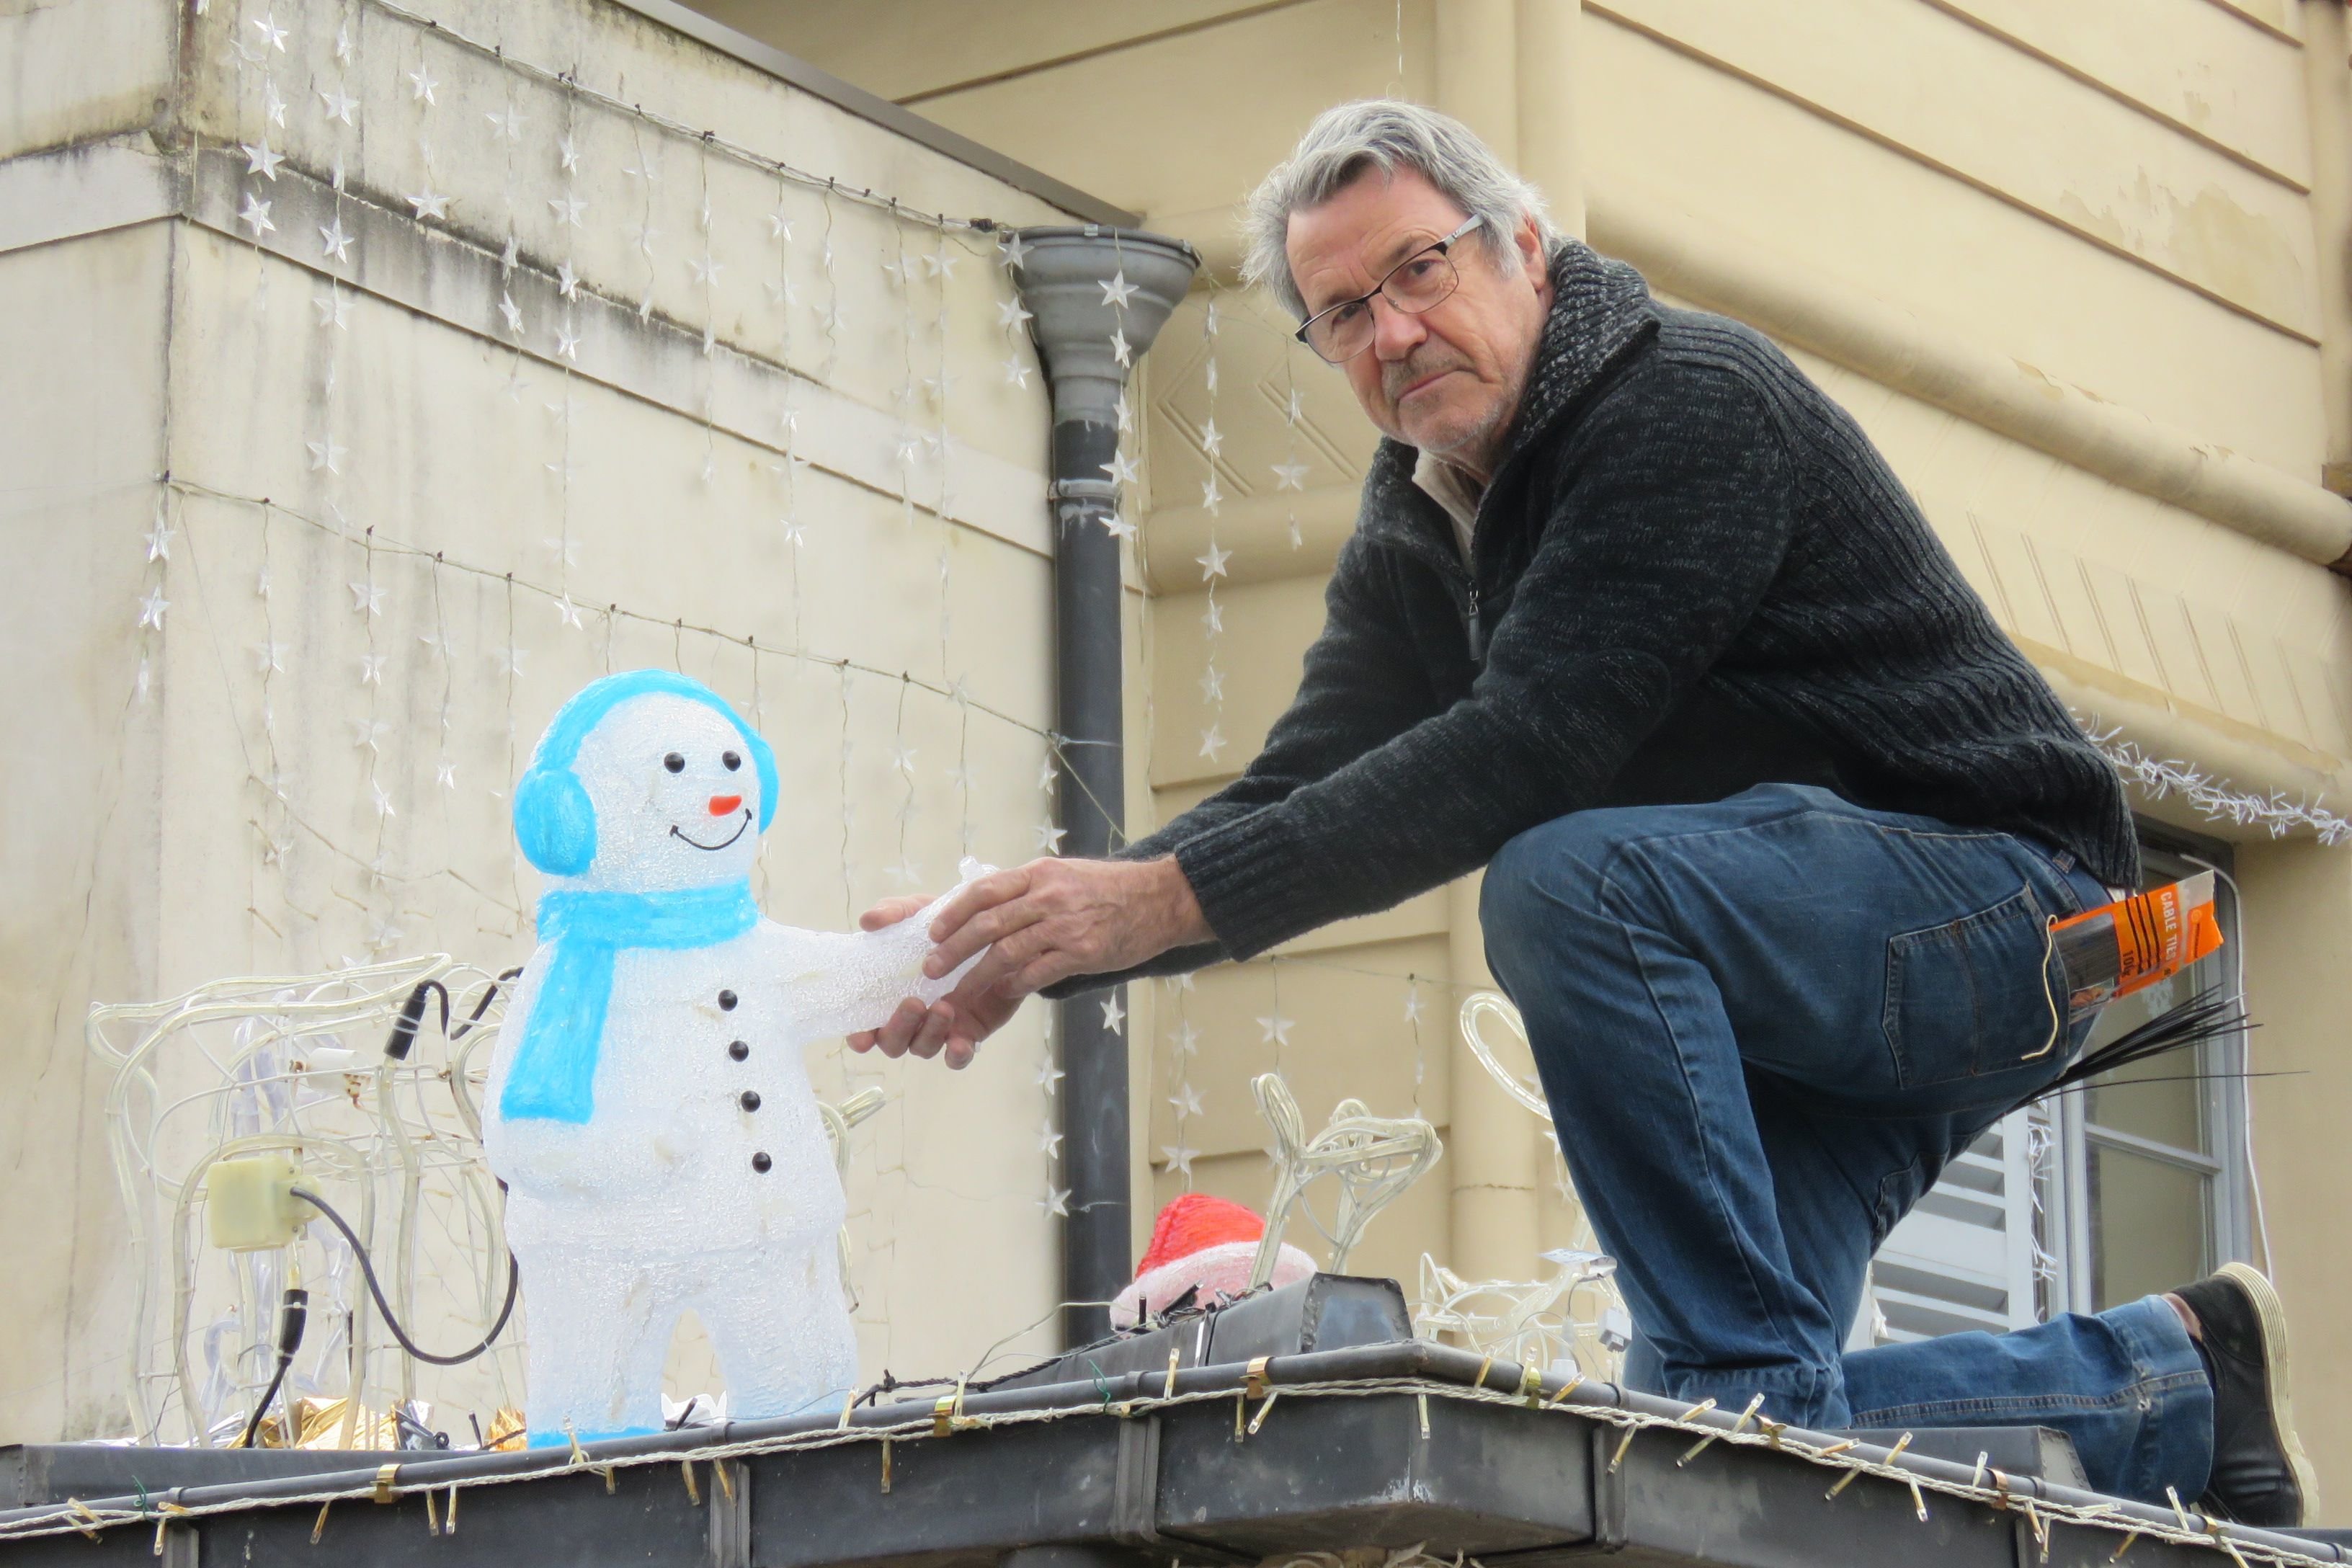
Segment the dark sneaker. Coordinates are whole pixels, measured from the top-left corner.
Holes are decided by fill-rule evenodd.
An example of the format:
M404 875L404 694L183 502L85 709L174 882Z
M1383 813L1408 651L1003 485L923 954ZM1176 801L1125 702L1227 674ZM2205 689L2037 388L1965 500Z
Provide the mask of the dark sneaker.
M2315 1500L2315 1478L2294 1428L2288 1393L2289 1366L2283 1307L2266 1277L2242 1263L2230 1263L2207 1279L2172 1292L2189 1306L2203 1333L2198 1347L2212 1386L2215 1436L2212 1466L2207 1491L2198 1500L2199 1510L2230 1521L2259 1527L2291 1528L2300 1525Z

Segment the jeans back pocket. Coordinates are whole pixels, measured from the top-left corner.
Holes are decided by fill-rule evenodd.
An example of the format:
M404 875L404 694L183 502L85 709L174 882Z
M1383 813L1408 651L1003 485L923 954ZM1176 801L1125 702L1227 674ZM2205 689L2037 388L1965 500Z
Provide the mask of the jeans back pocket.
M2064 993L2047 936L2049 916L2029 886L1990 907L1949 922L1896 935L1888 941L1884 1026L1898 1085L1917 1088L2001 1072L2027 1064L2052 1044L2053 1000Z

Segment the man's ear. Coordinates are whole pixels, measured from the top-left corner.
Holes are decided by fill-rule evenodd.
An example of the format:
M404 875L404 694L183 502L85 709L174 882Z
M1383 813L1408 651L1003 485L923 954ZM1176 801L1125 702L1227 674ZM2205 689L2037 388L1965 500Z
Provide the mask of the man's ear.
M1540 291L1549 282L1548 257L1540 232L1533 216L1523 216L1514 235L1514 240L1520 264L1533 285Z

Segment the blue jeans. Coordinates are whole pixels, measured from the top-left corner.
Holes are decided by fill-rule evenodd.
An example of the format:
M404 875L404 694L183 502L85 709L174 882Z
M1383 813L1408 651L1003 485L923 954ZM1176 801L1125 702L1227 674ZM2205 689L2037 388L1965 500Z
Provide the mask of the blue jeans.
M1821 788L1769 784L1715 805L1594 809L1558 819L1510 840L1487 869L1481 914L1490 966L1522 1013L1568 1163L1600 1241L1612 1256L1639 1335L1626 1373L1634 1387L1738 1409L1759 1392L1770 1416L1811 1427L2044 1425L2071 1434L2095 1488L2140 1501L2202 1492L2212 1456L2211 1394L2179 1318L2158 1297L1998 1336L1975 1332L1845 1353L1870 1256L1950 1160L2018 1100L2051 1082L2079 1049L2092 1020L2060 1026L2065 987L2045 926L2107 898L2071 857L2013 836L1858 807Z

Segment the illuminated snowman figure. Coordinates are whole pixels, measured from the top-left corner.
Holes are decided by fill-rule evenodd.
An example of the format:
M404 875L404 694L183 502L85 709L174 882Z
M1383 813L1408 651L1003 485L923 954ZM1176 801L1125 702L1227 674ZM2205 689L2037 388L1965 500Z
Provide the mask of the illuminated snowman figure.
M938 998L961 973L925 982L926 917L866 934L796 931L761 918L748 877L774 810L778 778L772 750L717 693L685 677L647 669L608 677L585 688L555 715L514 795L514 821L521 850L550 879L537 910L539 944L517 985L489 1078L484 1138L492 1168L507 1185L507 1237L520 1265L529 1328L528 1421L532 1446L659 1430L663 1365L677 1318L692 1308L712 1337L737 1418L781 1415L840 1399L856 1379L856 1345L839 1279L836 1239L846 1205L801 1054L806 1043L881 1024L904 997Z

